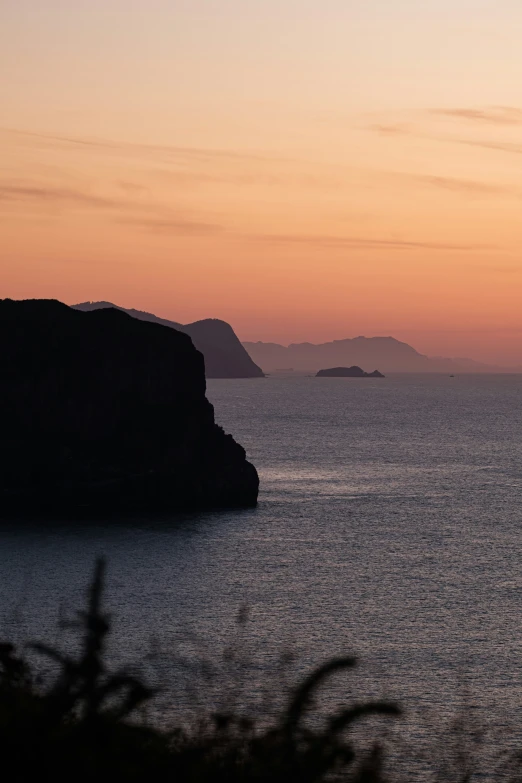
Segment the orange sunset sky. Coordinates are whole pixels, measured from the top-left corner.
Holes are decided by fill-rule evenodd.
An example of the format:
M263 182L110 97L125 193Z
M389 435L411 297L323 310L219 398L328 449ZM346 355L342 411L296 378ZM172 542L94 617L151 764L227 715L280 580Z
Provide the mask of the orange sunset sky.
M16 298L53 297L68 302L103 299L184 322L212 316L230 321L241 339L284 342L390 334L431 355L464 356L501 364L522 365L522 2L515 0L1 0L0 11L0 295Z

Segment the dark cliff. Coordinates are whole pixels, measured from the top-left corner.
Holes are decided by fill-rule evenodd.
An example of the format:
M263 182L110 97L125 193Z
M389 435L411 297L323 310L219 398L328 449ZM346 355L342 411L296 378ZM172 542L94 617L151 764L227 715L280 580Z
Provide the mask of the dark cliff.
M377 370L370 373L364 371L358 366L353 366L349 367L335 367L318 371L315 377L327 377L350 378L384 378L385 376Z
M232 328L227 322L217 319L206 319L182 326L182 330L191 337L194 344L204 355L207 378L257 378L264 377L263 371L254 362L242 344Z
M263 371L256 365L236 335L230 324L218 319L206 319L185 325L155 316L154 314L133 309L127 309L119 307L108 302L84 302L72 307L85 312L105 308L117 308L137 319L161 324L188 334L191 338L195 346L204 355L206 378L253 378L264 377Z
M255 468L246 460L244 449L215 424L213 407L205 396L204 360L187 335L161 325L139 321L113 308L81 313L53 300L0 301L0 345L1 357L0 394L0 514L29 511L92 511L167 510L255 505L259 483Z

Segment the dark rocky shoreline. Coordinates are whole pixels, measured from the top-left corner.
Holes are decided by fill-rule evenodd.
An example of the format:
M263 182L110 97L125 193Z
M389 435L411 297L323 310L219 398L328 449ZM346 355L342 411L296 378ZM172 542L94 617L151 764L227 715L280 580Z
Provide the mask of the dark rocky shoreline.
M0 347L2 359L0 382L0 516L23 514L100 514L124 512L161 512L255 506L259 484L256 468L246 460L245 450L215 422L213 405L207 400L203 358L187 335L167 327L137 320L114 308L82 313L54 300L0 301Z

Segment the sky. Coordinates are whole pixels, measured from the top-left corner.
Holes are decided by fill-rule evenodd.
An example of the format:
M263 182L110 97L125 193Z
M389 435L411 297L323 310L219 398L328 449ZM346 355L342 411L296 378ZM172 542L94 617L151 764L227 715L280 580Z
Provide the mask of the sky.
M214 316L229 321L243 340L318 342L355 336L393 335L429 355L463 356L504 365L522 365L522 47L522 2L510 0L0 0L0 297L49 297L71 303L103 299L183 322Z

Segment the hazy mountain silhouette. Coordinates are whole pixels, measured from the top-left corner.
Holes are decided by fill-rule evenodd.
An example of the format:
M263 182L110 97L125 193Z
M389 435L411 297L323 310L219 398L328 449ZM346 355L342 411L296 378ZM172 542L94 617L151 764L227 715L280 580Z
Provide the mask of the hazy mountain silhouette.
M196 348L203 354L205 361L206 378L248 378L263 377L264 373L254 362L243 346L230 325L220 319L206 319L185 325L165 319L160 318L153 314L133 309L124 308L108 302L86 302L73 305L73 309L80 310L85 312L102 309L113 308L120 310L139 320L158 323L183 332L190 336Z
M322 368L329 367L358 365L364 367L378 367L383 373L396 372L498 372L502 371L521 372L521 368L501 368L466 359L456 358L428 357L418 352L411 346L392 337L376 337L368 338L360 336L352 339L337 340L321 344L303 343L292 344L287 347L276 343L254 342L243 342L244 346L252 358L266 372L272 372L278 368L288 367L301 372L316 372Z
M255 505L259 483L255 467L246 461L245 450L215 423L213 406L207 399L203 357L185 333L153 323L145 323L113 308L84 313L54 300L0 301L0 352L3 360L0 378L0 515L20 511L40 512L108 511L192 509Z

